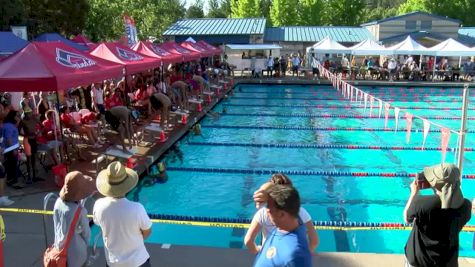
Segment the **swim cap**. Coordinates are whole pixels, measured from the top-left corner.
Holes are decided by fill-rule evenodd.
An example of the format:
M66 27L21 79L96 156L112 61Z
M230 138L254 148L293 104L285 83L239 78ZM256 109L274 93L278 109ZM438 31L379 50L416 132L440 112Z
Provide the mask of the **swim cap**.
M159 171L161 173L165 171L166 169L165 164L162 162L161 161L158 165Z

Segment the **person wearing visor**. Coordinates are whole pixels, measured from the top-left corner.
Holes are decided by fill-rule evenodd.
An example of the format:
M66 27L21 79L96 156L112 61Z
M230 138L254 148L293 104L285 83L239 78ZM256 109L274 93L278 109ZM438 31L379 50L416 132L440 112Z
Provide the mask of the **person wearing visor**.
M458 266L459 238L459 234L466 223L470 220L472 204L469 200L464 198L460 187L461 175L459 168L455 164L444 163L424 168L423 172L417 174L416 178L410 185L411 192L404 211L403 216L406 223L412 223L413 227L405 247L406 267L437 266ZM419 195L419 190L429 189L433 189L434 195Z

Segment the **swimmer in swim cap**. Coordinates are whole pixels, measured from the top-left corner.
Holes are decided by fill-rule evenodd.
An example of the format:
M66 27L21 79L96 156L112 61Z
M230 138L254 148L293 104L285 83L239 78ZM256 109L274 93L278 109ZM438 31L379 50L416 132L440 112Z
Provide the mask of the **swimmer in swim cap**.
M193 134L196 135L202 135L201 125L198 123L194 125L192 129Z
M161 162L157 164L159 173L157 177L155 182L160 183L164 183L168 180L168 176L166 172L166 165L162 162Z

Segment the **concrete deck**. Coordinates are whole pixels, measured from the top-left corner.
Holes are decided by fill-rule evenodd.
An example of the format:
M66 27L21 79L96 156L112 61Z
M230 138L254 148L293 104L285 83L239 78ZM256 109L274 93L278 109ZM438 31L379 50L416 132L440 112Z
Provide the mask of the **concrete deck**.
M41 257L46 245L45 240L45 233L43 229L43 220L41 215L1 212L5 222L7 238L4 245L5 266L42 266ZM171 246L168 250L157 244L146 244L152 259L152 266L184 267L189 266L251 266L254 258L245 249L233 249L202 247L178 246ZM403 255L385 254L339 253L318 253L314 258L314 266L376 266L403 266L404 260ZM194 113L189 117L186 125L177 124L172 131L167 132L168 138L167 142L158 144L152 143L139 147L139 157L145 160L145 164L138 166L137 171L142 173L169 148L187 132L197 120L201 119L216 102L211 105L205 105L201 113ZM20 190L13 190L7 187L7 194L15 201L14 208L20 208L43 209L43 197L49 192L58 190L53 181L51 172L47 173L41 170L41 177L48 177L47 181L38 183ZM70 167L71 170L81 170L93 177L97 175L95 163L91 162L103 152L108 147L106 146L101 149L87 149L88 162L73 161ZM283 79L241 79L237 82L248 83L266 83L289 84L295 83L310 84L315 84L316 81L300 78L290 77ZM429 85L433 86L462 87L462 83L393 82L393 86L422 86ZM367 81L357 81L361 85L375 86L386 85L389 82ZM52 222L49 216L46 231L48 235L48 244L52 243ZM475 266L475 261L471 259L460 259L460 267ZM105 266L102 249L100 255L92 266ZM106 162L102 162L99 167L104 168ZM326 81L321 81L320 84L330 84Z

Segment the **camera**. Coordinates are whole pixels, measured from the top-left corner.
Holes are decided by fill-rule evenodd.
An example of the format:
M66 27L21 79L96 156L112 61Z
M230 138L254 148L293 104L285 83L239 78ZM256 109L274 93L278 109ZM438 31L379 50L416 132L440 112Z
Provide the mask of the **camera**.
M419 189L424 189L431 188L431 186L427 180L424 174L424 172L421 172L416 174L416 182Z

